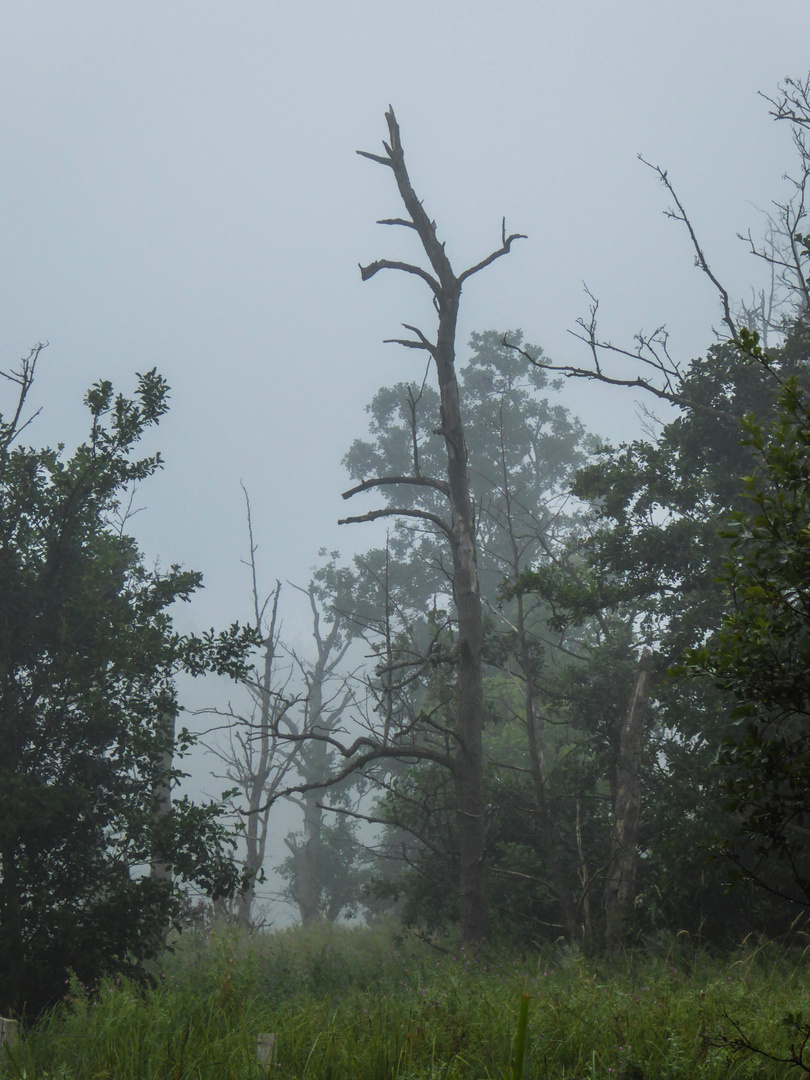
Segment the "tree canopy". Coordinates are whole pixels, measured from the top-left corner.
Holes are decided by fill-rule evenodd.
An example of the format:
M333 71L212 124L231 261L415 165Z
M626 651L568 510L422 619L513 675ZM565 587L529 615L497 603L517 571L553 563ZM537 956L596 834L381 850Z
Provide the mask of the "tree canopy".
M707 641L691 649L677 670L681 675L709 676L717 687L731 695L735 725L722 747L718 763L724 778L725 807L737 823L722 847L742 874L774 893L810 907L810 858L806 822L810 809L810 488L810 416L806 386L793 376L782 385L773 418L763 422L752 413L743 421L744 441L754 456L754 469L741 481L746 502L728 518L721 533L730 544L719 579L729 601L721 623Z
M37 1012L63 994L69 969L87 984L108 970L134 970L160 946L163 927L181 911L180 883L193 883L211 895L232 892L240 884L230 856L232 839L219 822L217 804L195 806L185 797L170 807L164 795L180 775L171 757L191 743L188 731L174 732L179 709L174 679L179 672L244 675L253 633L235 626L220 634L180 635L173 628L169 607L177 600L188 600L201 583L201 575L174 565L166 573L148 569L134 539L125 532L128 491L162 465L159 454L137 458L135 448L144 431L157 424L168 408L168 384L155 370L139 375L134 397L115 394L109 381L96 383L84 398L90 413L90 435L74 452L23 445L26 403L41 346L4 378L18 396L0 422L0 907L0 1009ZM150 865L164 867L165 873L148 873Z

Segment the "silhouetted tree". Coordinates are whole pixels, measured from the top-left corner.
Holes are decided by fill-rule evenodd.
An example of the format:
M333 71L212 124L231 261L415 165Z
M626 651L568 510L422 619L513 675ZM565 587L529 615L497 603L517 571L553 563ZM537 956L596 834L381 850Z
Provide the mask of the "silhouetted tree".
M233 838L220 821L220 804L194 805L186 798L169 803L168 791L180 775L173 760L191 741L188 731L172 732L179 710L174 679L182 671L196 675L211 671L242 677L254 635L235 626L220 634L184 637L174 631L168 609L177 600L187 600L201 584L201 575L175 566L166 574L148 570L134 540L124 532L128 489L160 468L161 456L133 457L137 441L167 411L168 386L154 370L139 376L134 399L114 394L110 382L97 382L84 398L91 415L90 437L69 456L59 449L25 447L20 440L30 421L23 416L41 346L4 378L4 385L16 387L16 398L0 426L0 1011L39 1011L62 996L68 969L89 984L108 971L134 970L159 947L166 922L180 915L182 881L192 882L212 896L234 893L241 881L231 857ZM150 863L161 872L144 874Z
M504 222L501 247L482 260L456 275L433 223L411 185L394 110L386 112L389 134L384 155L358 153L392 170L407 217L383 219L381 223L415 230L432 270L414 264L384 259L360 267L364 281L383 269L393 269L421 278L430 288L439 323L433 341L416 327L404 324L413 337L395 340L405 347L427 352L436 366L441 409L437 420L446 448L446 479L424 475L415 459L411 475L368 478L344 494L345 498L373 489L393 485L428 489L442 494L447 503L442 517L427 509L390 506L345 521L370 521L385 516L404 516L430 522L442 529L450 549L456 633L454 652L457 674L453 724L454 736L451 769L454 780L459 838L459 885L461 932L466 941L477 941L486 935L488 919L485 814L481 738L483 716L482 665L483 635L481 603L476 557L475 526L467 449L455 365L455 335L463 282L505 254L520 234L507 235Z

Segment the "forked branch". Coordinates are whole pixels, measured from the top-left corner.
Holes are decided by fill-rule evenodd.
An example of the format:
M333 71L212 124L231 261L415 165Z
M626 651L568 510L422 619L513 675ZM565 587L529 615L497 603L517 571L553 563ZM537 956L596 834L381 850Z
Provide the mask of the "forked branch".
M668 176L667 171L647 160L639 153L638 159L656 173L674 201L675 209L670 208L665 211L666 216L682 223L688 231L695 255L695 264L709 279L719 295L723 311L723 322L727 327L730 339L737 347L742 348L736 323L733 317L728 293L710 267L692 224Z
M403 226L417 232L433 273L416 264L386 259L381 259L360 267L362 280L367 281L380 270L391 269L417 276L427 283L432 292L440 326L436 341L432 341L417 327L407 323L401 325L414 336L388 339L384 342L427 352L441 368L443 359L452 361L452 353L447 357L439 357L440 341L446 350L448 341L452 342L461 287L465 280L509 252L513 242L525 236L516 233L507 235L505 222L502 218L501 246L456 277L446 252L445 245L437 239L435 221L430 219L412 186L406 166L399 128L393 109L390 105L385 116L390 139L383 142L384 155L361 151L356 152L361 156L392 169L408 217L392 217L379 219L378 224ZM452 502L451 485L443 481L432 480L419 475L417 450L414 445L414 461L415 475L411 477L380 477L366 480L343 494L344 498L377 487L393 484L409 483L416 486L431 487L446 496ZM436 515L424 511L386 509L340 520L340 524L375 520L381 517L398 515L422 518L435 524L453 541L453 534L450 526ZM464 456L461 446L453 446L455 456Z
M786 120L797 127L810 130L810 74L803 82L792 78L786 78L783 85L779 87L780 93L777 98L772 98L759 91L759 95L772 105L771 115L776 120Z
M380 260L361 268L362 280L367 280L381 269L396 269L419 276L428 283L441 303L440 289L448 289L457 294L462 282L508 252L513 242L526 236L516 233L507 235L503 218L501 247L456 277L446 253L444 244L439 241L436 234L436 223L428 217L412 186L406 169L399 127L393 109L390 105L385 115L389 132L389 141L383 143L385 156L357 150L359 155L391 168L394 174L402 200L410 218L387 218L379 220L378 224L397 225L414 229L418 234L438 281L422 268L411 264Z
M444 481L419 475L412 476L388 476L366 480L343 493L342 498L347 499L356 494L382 486L403 484L428 487L439 491L449 498L449 485Z
M337 520L339 525L374 521L386 517L398 516L415 518L429 521L445 533L449 540L453 540L452 528L439 516L430 512L417 509L391 507L374 510L362 515Z
M42 350L47 347L47 343L39 343L32 348L27 356L21 359L18 370L0 371L0 376L10 382L16 384L19 388L13 414L7 422L0 413L0 454L5 454L10 446L40 413L41 409L37 409L27 420L21 422L22 414L34 380L37 361Z
M589 317L577 319L578 330L568 331L587 345L591 355L591 367L572 364L556 364L535 356L504 338L502 343L517 352L535 367L559 373L568 378L583 378L618 387L638 388L678 407L717 417L725 416L724 412L706 404L687 391L687 372L669 353L667 329L662 325L649 334L642 332L635 334L635 348L623 348L600 338L597 331L598 302L586 287L590 302ZM743 354L767 366L768 358L765 351L757 345L757 339L744 328L740 329L734 317L728 292L710 266L693 225L666 171L639 155L639 160L654 171L666 188L674 203L664 214L683 224L687 230L693 248L695 264L709 279L720 300L724 325L730 342ZM643 372L630 378L608 373L603 366L603 354L615 357L631 359L642 365Z

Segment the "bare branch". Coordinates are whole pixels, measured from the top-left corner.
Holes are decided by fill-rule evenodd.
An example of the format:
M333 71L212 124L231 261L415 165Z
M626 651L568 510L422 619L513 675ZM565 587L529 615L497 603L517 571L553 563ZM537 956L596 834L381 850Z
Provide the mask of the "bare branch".
M799 231L802 221L808 216L806 207L810 182L810 152L805 145L802 132L795 132L793 136L800 154L801 170L797 180L787 176L794 188L794 196L782 203L774 203L778 216L778 223L768 214L769 228L768 233L762 246L757 246L750 233L739 238L747 242L750 252L770 265L772 273L776 272L778 283L787 293L797 295L797 306L800 311L810 309L810 285L804 264L810 254L808 238Z
M451 756L428 747L417 745L407 746L396 743L382 745L367 737L359 737L350 747L345 747L331 736L321 736L311 733L290 738L301 741L310 740L322 741L330 745L345 757L354 759L342 769L322 780L303 782L274 793L264 806L260 807L258 812L263 812L280 799L298 793L314 790L321 790L338 784L361 771L375 761L394 760L405 762L414 762L422 760L432 761L447 769L452 769L454 764ZM363 746L370 747L365 754L354 757Z
M407 339L384 339L384 343L395 343L407 348L418 349L428 351L432 357L436 357L437 346L428 340L425 336L418 328L411 325L403 323L404 328L409 330L416 336L417 340Z
M5 422L0 415L0 453L5 453L11 444L34 420L42 411L38 408L28 419L21 423L22 413L35 376L36 364L43 349L47 347L47 342L35 344L26 357L21 358L19 370L0 371L0 376L20 387L14 412L10 420Z
M319 803L318 806L325 811L331 812L364 821L370 824L376 824L399 829L412 835L423 845L441 858L446 858L447 853L430 838L422 832L417 830L411 826L403 823L398 820L393 820L377 817L348 809Z
M429 487L439 491L449 498L449 485L444 481L418 475L416 476L389 476L365 480L358 485L342 493L342 498L347 499L359 493L381 486L401 484Z
M416 327L410 324L402 323L403 327L413 333L422 347L433 354L435 351L435 345L429 341L423 333ZM413 344L409 342L400 342L403 344Z
M423 395L429 371L429 362L428 362L418 395L414 395L412 386L409 383L408 390L408 405L410 417L413 469L415 477L421 477L419 458L418 436L417 431L417 407Z
M502 344L517 351L533 366L571 378L583 378L618 387L636 388L678 407L718 418L726 416L724 411L707 405L686 390L687 382L685 370L670 356L666 328L658 327L652 334L636 333L634 349L620 347L599 338L596 326L598 302L586 288L591 303L589 319L577 319L580 332L568 331L587 345L591 353L592 367L570 364L555 364L534 356L504 339ZM666 188L675 205L664 213L686 227L694 253L695 264L711 282L719 297L729 341L747 358L763 364L774 376L767 351L757 344L744 325L740 330L734 317L728 292L710 266L692 223L666 171L638 154L639 160L654 172ZM782 282L800 294L804 305L810 305L810 291L803 265L809 242L798 231L798 223L805 215L805 198L810 178L810 157L798 132L797 138L803 165L802 178L795 183L798 194L796 202L779 206L789 251L784 257L758 249L749 236L748 241L753 252L793 278L793 282ZM789 119L797 125L810 126L810 108L808 104L808 83L800 84L787 79L787 89L778 103L768 98L776 108L776 119ZM648 372L630 377L608 374L602 367L602 353L639 361Z
M440 283L443 288L457 284L443 245L437 240L435 223L430 220L412 186L405 165L399 127L391 105L385 115L388 127L390 141L383 143L386 153L385 158L358 150L360 155L390 167L394 173L401 198L414 228L418 233L424 249ZM440 302L439 291L434 289Z
M439 528L451 539L453 538L452 530L449 525L436 515L423 510L399 508L386 508L375 510L363 515L338 520L339 525L373 521L384 517L401 516L426 520L431 522Z
M388 344L390 343L397 344L406 348L424 350L433 353L433 347L411 339L384 339L383 343Z
M762 92L758 94L774 107L770 114L776 120L786 120L800 128L810 128L810 74L803 82L792 78L786 78L783 85L779 87L780 93L779 98L772 98Z
M724 415L722 411L706 405L689 395L682 392L682 377L678 369L668 369L665 360L658 365L654 359L639 354L644 347L649 347L653 340L638 334L639 350L631 351L600 340L596 337L596 321L586 324L582 319L579 324L585 328L586 333L582 335L569 331L575 337L589 345L594 359L594 365L591 369L573 365L555 364L543 358L538 359L522 348L504 338L501 344L516 351L534 366L547 371L557 372L567 378L581 378L619 387L638 388L650 393L659 399L684 408L693 409L706 415L720 417ZM602 368L599 356L599 349L637 360L657 369L663 377L664 386L659 386L644 377L623 378L606 374Z
M359 264L362 281L367 281L381 269L392 269L415 275L423 279L430 286L434 293L438 296L441 290L440 284L426 271L417 265L391 260L377 260L365 266Z
M358 155L383 165L393 168L393 163L390 157L384 157L368 152L359 150L355 151ZM387 144L384 143L384 144L388 150Z
M460 274L458 279L460 283L486 267L510 251L511 245L515 240L528 238L525 234L512 234L507 237L505 226L505 217L502 220L502 246L478 263L464 271Z
M376 223L382 225L396 225L414 229L416 228L413 222L402 218L389 218L387 219L378 219Z
M738 347L742 347L739 339L737 327L732 315L728 293L711 269L703 251L691 222L668 176L668 172L646 160L640 153L638 157L640 161L655 172L675 202L676 210L670 209L664 212L667 216L683 223L689 234L695 254L695 265L704 272L714 286L720 297L723 310L723 320L729 332L730 338Z

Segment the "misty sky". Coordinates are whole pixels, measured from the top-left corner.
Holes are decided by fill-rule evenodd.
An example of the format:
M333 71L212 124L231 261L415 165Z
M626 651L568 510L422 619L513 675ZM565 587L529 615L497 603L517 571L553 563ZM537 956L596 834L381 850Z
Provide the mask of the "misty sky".
M635 330L669 324L673 352L684 360L705 350L720 319L717 299L694 266L686 235L663 215L667 194L637 153L667 168L698 229L713 267L735 297L746 297L765 275L735 234L763 228L762 211L787 192L782 176L794 163L789 130L772 122L758 89L773 95L781 78L807 74L810 10L807 0L780 0L768 8L752 0L686 0L676 4L629 0L344 0L340 3L262 0L8 0L0 16L1 171L0 366L7 369L37 341L48 340L35 397L44 408L31 440L74 444L87 429L81 395L99 377L131 391L134 372L157 366L172 385L172 409L154 441L166 457L165 471L142 489L133 526L150 560L202 569L207 586L185 621L199 628L250 616L241 479L251 493L261 568L268 588L276 577L305 584L320 547L360 550L380 537L362 526L340 528L343 454L365 428L364 407L379 386L422 375L423 355L381 344L404 320L432 330L430 300L419 282L388 272L362 285L357 265L378 258L414 258L413 237L373 222L400 212L391 172L355 155L355 149L379 151L389 101L397 112L411 176L458 272L499 245L501 219L530 238L464 287L459 345L475 330L522 328L526 338L559 360L585 360L584 348L567 333L587 310L583 280L600 300L605 335L627 344ZM566 401L594 429L616 440L639 430L633 397L576 384L566 389Z

